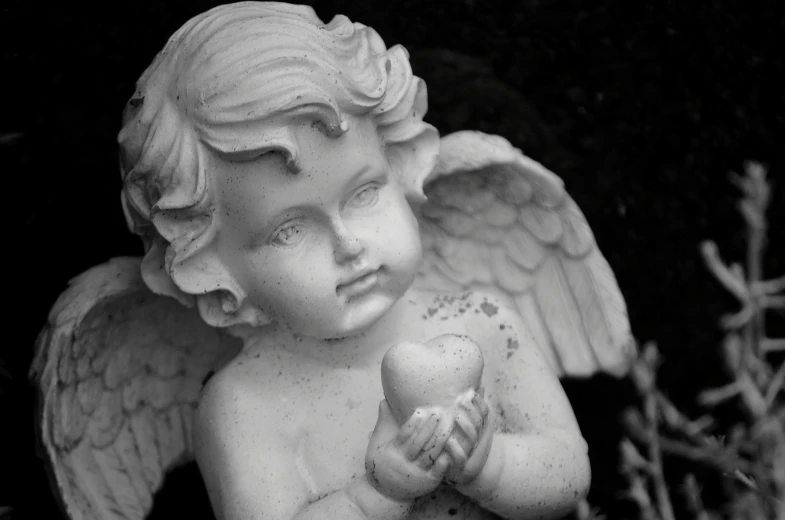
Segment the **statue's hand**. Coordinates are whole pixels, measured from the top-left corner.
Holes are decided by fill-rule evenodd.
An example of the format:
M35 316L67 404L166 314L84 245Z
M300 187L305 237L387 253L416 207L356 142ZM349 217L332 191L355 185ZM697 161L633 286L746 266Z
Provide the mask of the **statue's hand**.
M493 440L493 427L491 423L490 409L485 401L481 390L480 394L473 391L463 394L457 399L455 409L455 426L449 438L445 444L445 451L450 457L450 463L445 475L445 481L453 485L461 485L469 483L479 475L488 458Z
M450 459L444 448L453 427L451 416L443 414L440 408L418 408L400 428L393 415L385 399L380 405L378 421L370 440L366 456L366 471L370 481L377 491L390 498L398 500L410 500L434 491L442 481Z

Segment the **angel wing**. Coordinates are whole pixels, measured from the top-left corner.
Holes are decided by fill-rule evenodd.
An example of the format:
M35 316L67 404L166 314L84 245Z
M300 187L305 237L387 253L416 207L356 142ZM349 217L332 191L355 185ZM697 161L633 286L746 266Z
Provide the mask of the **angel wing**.
M625 373L633 358L635 350L624 301L610 267L600 252L584 215L566 192L560 178L516 149L504 138L466 130L442 138L438 165L426 180L425 192L428 199L419 214L425 259L414 285L422 289L445 291L480 290L493 293L518 310L553 367L560 375L588 376L601 371L619 376Z
M154 493L161 485L167 470L191 458L191 431L192 417L203 381L210 371L233 356L239 347L239 341L203 323L195 310L186 308L173 299L153 294L145 286L140 275L140 258L117 258L75 277L51 310L48 324L38 337L36 358L30 373L40 388L40 435L68 516L78 520L143 519L150 510Z

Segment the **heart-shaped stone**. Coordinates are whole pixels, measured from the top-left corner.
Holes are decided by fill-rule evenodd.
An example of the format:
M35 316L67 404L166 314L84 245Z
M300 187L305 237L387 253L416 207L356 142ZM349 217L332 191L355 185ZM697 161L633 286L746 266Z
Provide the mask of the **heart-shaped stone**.
M480 386L484 363L481 349L472 339L464 335L446 334L434 338L424 344L416 342L401 342L389 349L383 359L381 367L382 384L385 397L397 421L402 425L418 407L436 406L451 407L459 395L469 390L477 391Z

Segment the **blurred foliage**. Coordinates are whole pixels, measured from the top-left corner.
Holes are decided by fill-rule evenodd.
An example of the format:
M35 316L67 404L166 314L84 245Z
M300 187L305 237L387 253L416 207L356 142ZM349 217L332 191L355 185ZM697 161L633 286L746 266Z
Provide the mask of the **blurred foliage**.
M749 163L744 177L733 177L744 195L738 207L747 225L747 252L745 265L734 263L729 266L721 261L715 243L705 242L702 249L707 266L717 279L740 302L741 310L722 318L720 323L725 334L720 350L730 381L721 387L704 389L697 397L705 412L698 419L691 419L679 410L656 384L660 356L654 344L647 344L630 374L642 399L640 406L626 410L625 421L630 437L621 441L622 471L628 479L627 497L639 507L639 518L646 520L673 520L677 518L757 520L777 520L785 517L785 338L769 338L765 325L767 314L776 311L781 319L785 310L785 275L769 280L762 279L761 267L766 245L766 210L770 201L770 190L765 177L765 169L756 163ZM719 484L718 494L707 504L701 479L695 476L696 468ZM690 461L686 471L678 471L666 478L665 466L675 458ZM723 420L712 412L722 405L734 411Z

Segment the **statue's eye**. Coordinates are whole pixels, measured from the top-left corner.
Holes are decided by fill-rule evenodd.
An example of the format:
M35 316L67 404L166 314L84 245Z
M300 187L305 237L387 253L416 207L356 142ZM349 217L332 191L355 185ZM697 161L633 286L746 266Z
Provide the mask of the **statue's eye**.
M290 222L277 230L271 242L275 245L284 246L292 246L298 243L301 239L303 235L303 230L301 225L296 222Z
M365 187L355 194L350 201L350 205L354 207L366 207L374 205L378 199L380 186L376 184L372 184Z

